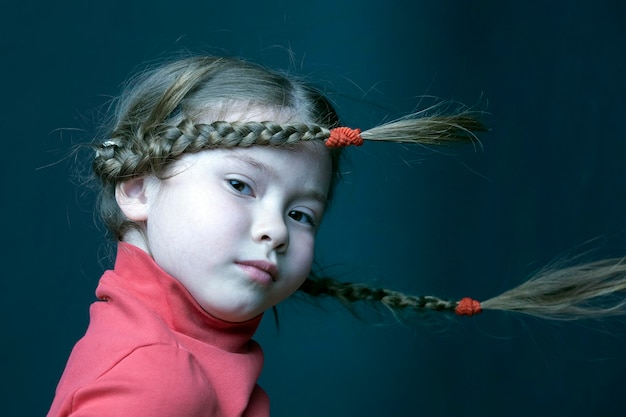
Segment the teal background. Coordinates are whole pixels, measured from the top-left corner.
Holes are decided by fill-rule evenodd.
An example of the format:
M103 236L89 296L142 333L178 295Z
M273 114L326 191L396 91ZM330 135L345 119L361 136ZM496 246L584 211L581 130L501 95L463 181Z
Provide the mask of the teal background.
M454 100L486 110L491 131L481 137L483 147L432 149L371 144L351 151L348 172L321 233L317 260L347 280L362 280L412 293L485 299L515 285L549 262L591 248L593 258L626 254L625 92L626 3L619 1L487 1L481 0L262 2L159 1L49 2L26 0L5 5L0 16L0 54L2 65L2 149L0 153L0 235L3 241L0 303L3 388L2 416L45 416L69 352L87 326L89 304L102 269L110 266L105 239L92 214L93 195L72 178L77 163L70 154L71 146L91 139L108 98L118 93L121 82L142 63L183 48L237 56L307 77L326 87L347 125L364 128L432 103L425 95ZM390 316L363 312L373 323L359 321L331 301L318 306L292 299L279 307L281 323L279 332L268 314L256 336L266 352L266 366L260 382L270 395L273 416L527 416L624 416L626 351L623 321L558 323L493 312L471 319L442 318L431 324L414 319L400 325Z

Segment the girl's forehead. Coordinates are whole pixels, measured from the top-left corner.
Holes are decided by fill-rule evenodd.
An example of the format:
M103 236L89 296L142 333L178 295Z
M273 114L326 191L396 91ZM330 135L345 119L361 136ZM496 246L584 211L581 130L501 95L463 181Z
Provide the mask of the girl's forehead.
M306 141L284 146L268 146L256 145L244 147L206 149L198 152L185 154L172 165L173 173L196 164L213 164L224 161L233 163L240 162L249 165L266 165L270 167L280 162L289 161L291 170L296 171L300 165L312 166L324 171L331 168L331 152L322 141Z
M246 160L255 159L262 160L267 162L291 160L295 162L312 161L318 163L321 161L330 160L330 150L326 147L322 141L308 141L282 146L269 146L255 145L247 147L222 148L210 149L198 152L194 158L202 158L204 155L224 157L233 160L239 159Z

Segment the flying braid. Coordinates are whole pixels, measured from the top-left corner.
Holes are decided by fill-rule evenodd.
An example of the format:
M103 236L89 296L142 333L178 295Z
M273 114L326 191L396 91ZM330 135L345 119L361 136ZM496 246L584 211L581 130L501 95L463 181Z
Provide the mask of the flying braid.
M383 288L374 288L364 284L343 282L330 278L311 277L307 279L299 289L299 290L308 295L316 297L323 296L330 296L347 305L360 301L371 302L379 302L386 307L393 311L411 310L418 311L455 311L459 303L455 301L443 300L437 297L431 296L414 296Z

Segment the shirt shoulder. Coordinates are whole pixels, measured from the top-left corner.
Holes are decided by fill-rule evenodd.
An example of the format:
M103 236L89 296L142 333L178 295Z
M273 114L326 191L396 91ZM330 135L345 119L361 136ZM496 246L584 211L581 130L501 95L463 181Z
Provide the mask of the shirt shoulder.
M60 414L75 417L82 417L106 415L110 417L125 417L132 416L153 417L178 416L195 417L216 415L219 407L215 390L203 373L202 369L189 352L176 346L166 345L152 345L137 348L126 356L97 378L77 388L66 401L68 414Z

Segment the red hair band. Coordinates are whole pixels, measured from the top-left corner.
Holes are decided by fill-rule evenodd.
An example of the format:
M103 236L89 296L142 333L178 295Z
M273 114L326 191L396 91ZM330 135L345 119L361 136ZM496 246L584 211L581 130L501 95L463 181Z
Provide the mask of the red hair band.
M458 315L472 316L481 313L482 309L479 301L474 300L468 297L465 297L460 300L457 305L454 312Z
M360 134L362 130L358 129L353 129L346 127L338 127L330 130L330 134L329 138L325 141L325 145L330 148L346 147L352 145L356 146L360 146L363 144L363 140Z

